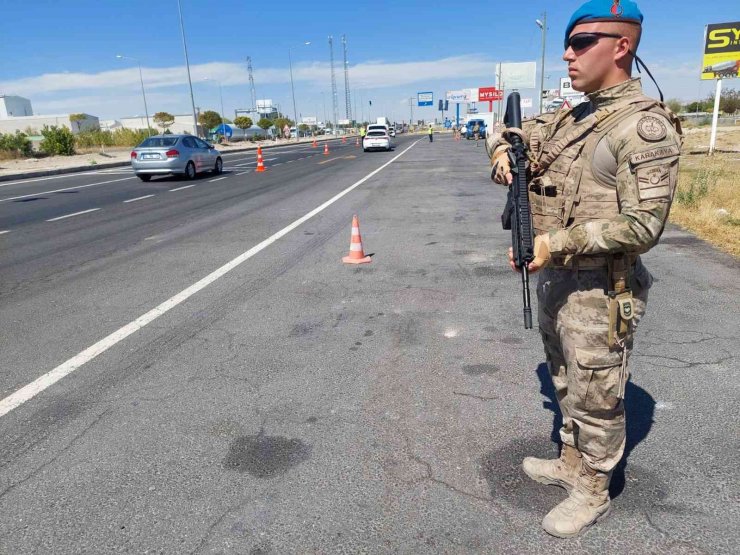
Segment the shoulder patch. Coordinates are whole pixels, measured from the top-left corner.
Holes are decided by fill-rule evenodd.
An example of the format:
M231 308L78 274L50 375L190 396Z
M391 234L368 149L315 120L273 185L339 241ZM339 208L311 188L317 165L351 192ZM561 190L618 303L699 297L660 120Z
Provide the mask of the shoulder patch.
M661 200L670 200L671 196L671 177L670 165L664 164L662 165L638 168L636 176L637 180L640 201Z
M649 141L659 141L663 139L667 136L667 126L658 118L651 115L645 115L637 122L637 134L643 139Z
M668 145L649 149L634 153L630 157L630 163L633 167L643 163L665 158L679 156L680 150L677 145Z

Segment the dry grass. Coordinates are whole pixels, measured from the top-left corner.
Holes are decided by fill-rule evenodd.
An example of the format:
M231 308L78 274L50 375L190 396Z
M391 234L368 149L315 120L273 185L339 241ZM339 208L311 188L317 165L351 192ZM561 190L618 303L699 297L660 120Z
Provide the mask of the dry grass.
M735 154L720 154L710 157L703 155L685 155L681 157L679 182L671 211L670 220L736 257L740 257L740 177L740 153Z

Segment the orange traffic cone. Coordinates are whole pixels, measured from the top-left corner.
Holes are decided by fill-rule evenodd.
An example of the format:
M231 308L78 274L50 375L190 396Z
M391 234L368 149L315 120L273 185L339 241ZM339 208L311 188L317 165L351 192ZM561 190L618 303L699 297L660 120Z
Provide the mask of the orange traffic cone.
M318 146L316 138L314 137L312 145L313 148L316 148Z
M346 136L343 136L342 139L342 143L345 144L346 144L347 140L346 141Z
M358 147L360 146L360 140L358 136L356 139L356 141L355 146Z
M354 264L371 263L371 257L364 254L357 215L353 215L352 225L350 249L348 256L342 258L342 263Z
M260 146L258 146L257 153L257 163L256 172L266 172L263 159L262 151Z
M325 143L324 151L323 154L325 155L329 155L329 150L328 143Z

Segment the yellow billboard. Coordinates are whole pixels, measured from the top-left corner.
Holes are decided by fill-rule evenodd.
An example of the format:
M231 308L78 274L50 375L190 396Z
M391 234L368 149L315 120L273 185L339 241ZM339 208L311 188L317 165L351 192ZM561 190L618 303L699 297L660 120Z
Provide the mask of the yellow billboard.
M703 59L701 80L706 80L738 78L740 73L740 22L712 24L707 26Z

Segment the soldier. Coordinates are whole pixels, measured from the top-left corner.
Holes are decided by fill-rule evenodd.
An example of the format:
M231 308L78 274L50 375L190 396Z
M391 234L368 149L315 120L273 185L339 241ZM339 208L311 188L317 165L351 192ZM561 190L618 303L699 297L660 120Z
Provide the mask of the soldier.
M505 129L501 138L487 140L492 166L492 179L499 184L511 183L507 136L518 133L529 146L531 156L529 193L535 234L535 260L529 264L530 272L540 271L537 289L539 326L549 369L563 418L561 457L549 461L528 456L523 462L523 471L535 481L564 487L570 496L547 514L541 524L547 533L562 538L575 536L610 513L609 485L612 472L624 453L625 439L624 391L629 376L627 365L637 324L644 314L652 278L638 256L657 244L669 212L677 180L681 132L676 118L663 103L642 94L640 79L631 78L633 60L642 64L636 54L644 17L633 1L590 0L573 14L565 33L564 56L574 89L587 93L588 102L525 122L522 129Z

